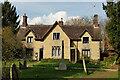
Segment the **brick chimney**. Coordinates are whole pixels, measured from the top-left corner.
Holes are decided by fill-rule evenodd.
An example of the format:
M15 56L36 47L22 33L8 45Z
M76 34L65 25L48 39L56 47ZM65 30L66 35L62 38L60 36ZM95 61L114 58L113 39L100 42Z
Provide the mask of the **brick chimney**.
M63 19L62 17L60 22L59 20L59 25L61 25L62 27L63 23Z
M24 13L22 26L25 27L27 26L27 18L26 13Z
M95 27L98 27L98 15L96 14L95 13L93 23Z

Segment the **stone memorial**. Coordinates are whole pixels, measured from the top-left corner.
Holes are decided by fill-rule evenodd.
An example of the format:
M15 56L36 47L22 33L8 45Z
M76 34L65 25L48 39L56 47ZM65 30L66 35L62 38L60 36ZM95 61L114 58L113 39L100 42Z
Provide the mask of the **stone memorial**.
M67 67L64 61L64 41L62 39L62 60L59 66L59 69L62 70L67 70Z
M17 69L15 64L12 64L10 68L10 80L19 80L18 73Z
M19 69L22 69L23 67L22 63L19 61Z
M27 64L26 57L25 56L23 63L25 65L23 65L25 69L27 66Z

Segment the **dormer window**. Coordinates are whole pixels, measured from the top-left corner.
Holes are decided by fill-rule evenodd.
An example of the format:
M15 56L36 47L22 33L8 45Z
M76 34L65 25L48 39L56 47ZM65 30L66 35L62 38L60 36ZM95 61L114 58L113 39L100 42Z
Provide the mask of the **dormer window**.
M53 40L60 40L60 33L53 33Z
M28 36L27 39L27 43L33 43L33 36Z
M83 37L83 44L89 43L89 37Z

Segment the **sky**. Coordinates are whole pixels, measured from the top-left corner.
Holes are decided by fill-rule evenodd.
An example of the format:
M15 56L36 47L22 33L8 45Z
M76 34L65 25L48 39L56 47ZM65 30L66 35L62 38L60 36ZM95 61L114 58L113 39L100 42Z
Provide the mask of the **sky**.
M55 21L59 21L62 17L64 22L67 20L71 19L72 18L81 18L86 16L91 19L94 15L94 14L98 14L99 18L98 16L99 19L103 19L107 18L105 12L102 8L102 3L104 2L96 2L92 1L90 2L88 1L84 2L86 1L80 2L53 2L55 1L51 2L44 2L38 1L38 2L35 0L35 2L30 2L30 0L27 2L16 2L11 0L7 0L9 1L16 7L18 15L20 16L19 19L20 20L21 20L20 24L22 24L22 19L23 21L22 17L25 12L28 18L28 24L33 24L31 25L38 24L54 24ZM78 0L74 0L76 1Z

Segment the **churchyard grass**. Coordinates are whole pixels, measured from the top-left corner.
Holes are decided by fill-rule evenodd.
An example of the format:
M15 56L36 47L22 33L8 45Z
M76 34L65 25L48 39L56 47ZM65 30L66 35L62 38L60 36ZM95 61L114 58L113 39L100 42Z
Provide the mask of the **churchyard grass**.
M34 67L29 67L25 69L19 70L19 76L21 80L28 79L34 79L39 78L37 79L42 78L42 79L45 78L45 79L50 78L50 79L53 78L51 79L56 78L54 79L59 78L79 78L83 76L87 76L88 75L84 72L82 64L79 63L75 64L68 63L66 64L68 68L68 70L56 70L55 67L59 67L59 63L42 63L41 61L41 63L34 65L32 66ZM99 68L97 69L102 68L106 68L108 67L104 67L96 65L87 65L87 67L92 68ZM103 70L99 70L92 69L88 70L89 72L89 74L95 74L100 71L101 71Z

